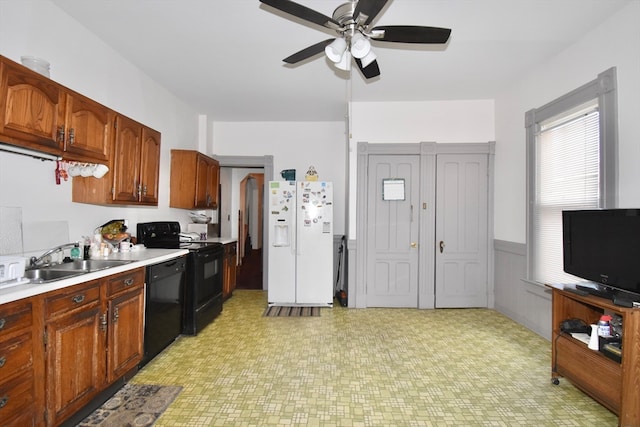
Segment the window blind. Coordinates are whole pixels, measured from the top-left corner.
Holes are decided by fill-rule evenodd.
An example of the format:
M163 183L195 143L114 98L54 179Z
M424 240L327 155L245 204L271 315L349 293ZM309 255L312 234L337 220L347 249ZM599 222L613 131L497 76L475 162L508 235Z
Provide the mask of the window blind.
M562 223L562 210L593 209L600 207L600 150L599 113L597 109L597 101L594 102L541 123L536 138L536 184L535 205L533 211L533 224L536 243L534 249L534 280L544 283L576 282L576 278L563 272Z

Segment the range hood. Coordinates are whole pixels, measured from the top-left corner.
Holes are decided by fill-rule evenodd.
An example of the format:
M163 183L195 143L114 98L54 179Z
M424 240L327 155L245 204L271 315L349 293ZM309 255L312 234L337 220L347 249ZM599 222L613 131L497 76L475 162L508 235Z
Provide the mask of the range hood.
M0 151L3 151L17 154L27 156L44 161L55 161L63 159L61 156L38 151L27 148L21 147L0 142Z

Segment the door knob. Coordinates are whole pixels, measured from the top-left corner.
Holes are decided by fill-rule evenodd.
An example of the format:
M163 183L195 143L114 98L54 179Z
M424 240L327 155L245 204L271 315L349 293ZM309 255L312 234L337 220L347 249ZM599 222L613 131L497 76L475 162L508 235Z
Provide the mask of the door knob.
M444 253L443 252L445 245L443 241L440 241L439 244L440 253Z
M415 242L411 242L411 248L417 248L418 246L419 245Z

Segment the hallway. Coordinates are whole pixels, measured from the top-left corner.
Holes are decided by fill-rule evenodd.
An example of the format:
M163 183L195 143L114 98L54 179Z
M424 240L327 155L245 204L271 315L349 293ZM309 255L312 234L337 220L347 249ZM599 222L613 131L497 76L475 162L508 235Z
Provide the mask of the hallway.
M133 378L133 383L179 385L185 388L158 421L156 426L383 426L530 426L535 425L574 426L617 425L617 417L562 379L557 387L551 384L550 342L494 311L485 309L451 309L429 310L401 309L373 309L323 308L320 317L272 318L261 316L266 307L266 291L238 290L225 304L222 315L195 337L181 337Z
M242 261L242 265L238 266L236 281L236 289L251 289L255 290L259 289L263 289L263 274L262 249L253 249L245 252L245 256Z

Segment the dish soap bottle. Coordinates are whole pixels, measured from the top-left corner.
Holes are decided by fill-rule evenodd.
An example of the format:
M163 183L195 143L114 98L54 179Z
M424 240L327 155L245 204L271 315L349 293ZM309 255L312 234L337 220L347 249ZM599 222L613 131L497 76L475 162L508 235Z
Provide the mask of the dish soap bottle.
M78 260L82 257L81 256L79 245L79 242L76 242L74 246L75 247L72 247L70 252L72 260Z

